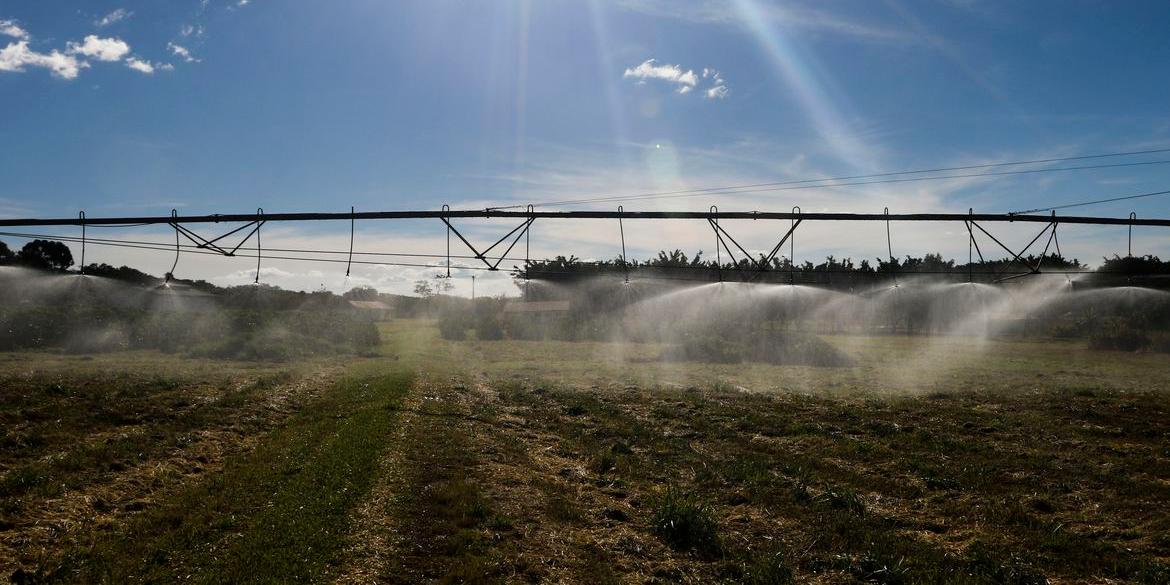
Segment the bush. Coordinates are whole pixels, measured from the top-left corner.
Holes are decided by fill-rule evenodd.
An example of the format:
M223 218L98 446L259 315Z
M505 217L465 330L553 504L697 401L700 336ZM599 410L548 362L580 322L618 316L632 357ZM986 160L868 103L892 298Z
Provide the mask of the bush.
M480 310L477 315L475 327L477 340L499 340L504 338L504 331L500 322L499 316L493 312Z
M471 325L468 315L463 311L454 309L450 309L441 313L438 320L438 324L440 335L443 339L449 340L460 341L466 338L467 331Z
M134 349L154 349L170 353L185 351L197 356L257 360L285 360L316 355L373 352L381 342L374 322L348 311L270 311L232 310L208 312L155 311L80 304L66 307L22 307L0 310L0 350L56 348L72 353L88 353Z
M1099 350L1137 351L1145 348L1151 344L1151 340L1145 331L1135 326L1131 323L1119 320L1109 320L1104 322L1098 327L1092 330L1089 335L1089 348Z
M655 503L651 523L652 532L674 549L682 551L694 551L701 555L711 557L718 556L721 552L721 546L711 506L694 494L684 492L672 485Z

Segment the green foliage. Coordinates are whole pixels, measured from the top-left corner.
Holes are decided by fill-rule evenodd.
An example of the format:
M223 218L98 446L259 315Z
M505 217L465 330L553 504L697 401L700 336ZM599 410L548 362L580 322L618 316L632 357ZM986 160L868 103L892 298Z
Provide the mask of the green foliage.
M21 250L18 256L18 261L25 266L48 270L61 271L65 270L74 264L73 256L68 246L58 241L42 240L37 239L27 243Z

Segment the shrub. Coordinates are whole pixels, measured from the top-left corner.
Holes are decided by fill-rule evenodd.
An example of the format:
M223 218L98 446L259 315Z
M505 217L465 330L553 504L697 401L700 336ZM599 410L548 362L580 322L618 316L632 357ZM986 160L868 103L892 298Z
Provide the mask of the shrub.
M1089 348L1099 350L1137 351L1150 345L1151 339L1144 330L1129 322L1114 319L1105 321L1099 326L1091 331L1089 335Z
M711 506L693 493L685 492L671 485L655 503L651 523L651 531L671 547L681 551L693 551L704 556L718 556L722 550Z
M458 341L464 340L471 324L467 314L461 310L451 309L440 314L438 321L440 336L444 339Z
M479 311L476 318L475 330L477 339L482 340L499 340L504 338L504 332L497 314L487 311Z

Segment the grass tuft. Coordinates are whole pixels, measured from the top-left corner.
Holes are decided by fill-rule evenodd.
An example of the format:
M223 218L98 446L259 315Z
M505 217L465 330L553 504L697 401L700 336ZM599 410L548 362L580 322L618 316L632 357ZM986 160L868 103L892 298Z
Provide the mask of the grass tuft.
M654 504L651 525L652 532L674 549L682 551L693 551L703 556L716 557L723 552L712 507L697 495L674 486L669 486L666 491Z

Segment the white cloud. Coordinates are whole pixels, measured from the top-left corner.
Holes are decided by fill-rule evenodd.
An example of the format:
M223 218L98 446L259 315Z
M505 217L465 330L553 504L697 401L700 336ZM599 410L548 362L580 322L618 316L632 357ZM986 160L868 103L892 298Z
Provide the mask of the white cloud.
M108 26L128 18L134 13L123 8L118 8L94 22L95 26L102 27Z
M141 60L135 57L131 57L126 60L127 67L134 70L148 75L153 74L155 70L155 66L148 61Z
M642 82L651 79L663 80L671 83L678 84L678 93L687 93L697 84L698 79L693 70L683 71L679 65L663 64L656 64L656 60L651 58L632 68L626 68L623 74L624 78L634 78Z
M0 35L12 37L21 40L28 40L30 37L29 33L23 29L12 20L0 20Z
M680 65L658 64L655 59L651 58L632 68L626 68L622 77L637 79L637 84L641 85L652 79L667 81L676 85L676 92L681 95L689 94L698 86L700 79L711 81L713 86L703 92L708 99L721 99L726 97L729 93L728 87L718 71L711 68L704 67L698 76L691 68L684 71Z
M199 62L199 60L193 56L187 48L169 41L167 48L175 55L183 59L187 63Z
M26 67L37 67L49 69L53 75L63 79L76 79L81 69L89 67L88 63L79 60L72 55L62 53L56 50L46 54L31 50L28 46L28 41L22 40L10 44L0 51L0 71L13 72L23 72Z
M198 38L203 36L205 31L203 25L199 24L190 24L180 27L180 35L184 37L193 37Z
M112 62L120 60L130 52L130 46L122 40L115 38L101 38L94 35L87 35L81 44L71 42L67 44L68 53L89 57L101 61Z

